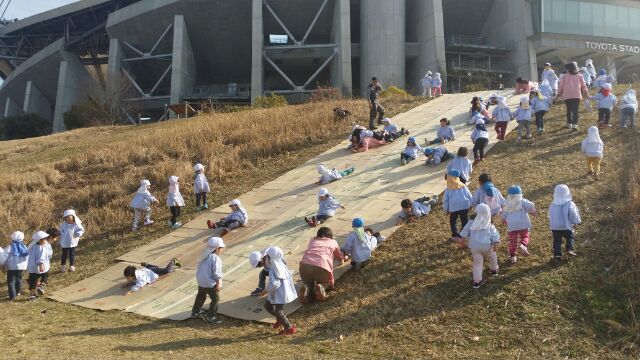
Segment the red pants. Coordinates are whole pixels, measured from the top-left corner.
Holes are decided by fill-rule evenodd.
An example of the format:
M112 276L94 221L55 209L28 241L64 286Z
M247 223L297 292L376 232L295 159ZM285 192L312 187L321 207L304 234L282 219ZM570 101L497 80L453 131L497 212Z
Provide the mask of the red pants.
M502 122L496 122L495 129L495 130L497 134L497 139L500 140L504 140L506 133L508 122L504 121L500 121Z
M509 250L510 256L516 256L516 251L520 243L525 246L528 246L530 236L528 228L523 230L508 232L509 246ZM520 237L520 242L519 240Z

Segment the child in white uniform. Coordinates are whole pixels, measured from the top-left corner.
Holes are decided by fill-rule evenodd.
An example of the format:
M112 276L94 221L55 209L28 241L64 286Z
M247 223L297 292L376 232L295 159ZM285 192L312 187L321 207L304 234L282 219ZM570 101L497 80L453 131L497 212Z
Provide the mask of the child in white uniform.
M267 312L276 317L276 321L273 325L274 330L283 327L279 334L282 335L291 335L297 332L296 326L290 322L284 312L284 305L297 300L297 292L290 272L284 260L283 251L278 247L270 247L267 251L265 258L265 263L269 268L269 279L267 286L262 295L267 297L264 306Z
M53 254L52 248L48 241L50 235L43 231L38 231L32 236L32 240L37 241L29 250L29 257L27 265L27 268L29 275L28 281L30 294L29 300L33 301L38 299L38 295L44 295L46 287L48 283L48 278L50 267L50 260Z
M491 273L492 276L497 276L499 270L496 250L500 240L500 236L495 226L491 224L491 212L489 206L485 204L480 204L475 207L476 214L476 218L468 222L460 233L461 237L469 241L468 247L470 248L473 259L473 281L472 285L474 289L478 289L485 281L483 277L483 272L484 260L488 260Z
M198 162L193 168L195 173L194 178L194 192L196 196L196 211L200 211L208 209L207 195L210 191L210 185L204 173L204 166ZM202 200L202 207L199 206Z
M141 180L140 185L129 206L133 208L134 216L132 226L132 231L137 231L139 222L144 218L144 227L153 224L151 217L152 212L151 209L151 203L160 203L149 191L151 184L148 180Z
M185 207L185 202L180 192L179 187L179 178L176 176L171 176L169 179L169 189L166 200L166 204L169 208L172 216L169 221L169 225L174 229L180 228L183 224L178 221L181 211L181 207Z
M66 264L67 256L69 259L69 271L73 272L76 270L75 265L75 251L80 239L85 231L81 221L77 216L76 212L72 209L64 211L63 216L64 220L60 226L60 245L62 250L61 261L61 271L62 273L66 272Z

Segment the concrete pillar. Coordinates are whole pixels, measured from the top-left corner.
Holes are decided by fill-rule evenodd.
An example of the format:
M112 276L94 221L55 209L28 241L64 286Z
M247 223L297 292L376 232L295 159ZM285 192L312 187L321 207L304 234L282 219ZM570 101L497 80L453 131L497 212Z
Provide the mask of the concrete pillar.
M66 130L63 117L64 113L70 110L72 106L86 100L89 96L97 94L98 90L96 83L84 66L79 60L75 54L66 52L62 55L65 60L60 61L56 100L53 121L53 132L60 132Z
M37 87L33 81L28 81L26 85L25 95L23 107L23 113L33 113L37 114L44 119L48 120L52 120L52 107L50 102L44 95Z
M180 103L185 96L190 96L195 88L196 70L195 60L192 49L187 30L186 23L182 15L175 15L174 19L173 34L173 54L172 59L171 82L170 103L175 104Z
M121 68L121 62L123 54L121 45L119 39L112 38L110 41L107 72L108 79L112 80L119 76Z
M360 21L361 25L360 34L361 43L360 48L360 87L362 96L366 95L366 89L372 76L376 76L384 87L393 86L405 88L405 64L406 4L405 0L368 0L360 2Z
M252 56L251 79L251 102L253 103L257 96L263 96L264 84L264 73L263 50L264 41L263 20L263 4L262 0L252 0Z
M347 97L352 96L352 74L351 51L351 37L350 4L350 0L336 0L335 4L333 25L332 32L332 37L334 42L337 46L337 54L331 65L331 79L334 87L341 89L343 95Z
M418 72L422 77L428 71L437 72L441 72L444 89L447 80L446 69L445 42L443 11L442 0L418 0L418 14L418 33L419 51L417 60L418 68ZM414 80L419 83L419 77Z
M6 99L4 111L4 118L17 115L19 114L19 108L16 104L11 98L7 97Z

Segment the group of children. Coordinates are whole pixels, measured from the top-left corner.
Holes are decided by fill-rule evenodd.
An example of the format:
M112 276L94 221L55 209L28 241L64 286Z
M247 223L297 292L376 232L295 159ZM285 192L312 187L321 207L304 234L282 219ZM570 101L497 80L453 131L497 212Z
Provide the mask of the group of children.
M0 248L0 266L6 270L7 276L8 293L7 300L14 300L21 295L23 274L26 269L28 274L29 296L30 301L37 300L39 296L44 295L47 286L53 253L52 244L59 240L61 251L61 272L65 274L67 270L72 272L76 271L75 262L75 251L80 239L85 231L80 220L74 210L66 210L63 214L63 221L58 229L50 228L45 231L37 231L33 234L29 243L25 245L25 236L23 232L17 230L11 234L11 244L4 249ZM67 258L70 262L67 269Z

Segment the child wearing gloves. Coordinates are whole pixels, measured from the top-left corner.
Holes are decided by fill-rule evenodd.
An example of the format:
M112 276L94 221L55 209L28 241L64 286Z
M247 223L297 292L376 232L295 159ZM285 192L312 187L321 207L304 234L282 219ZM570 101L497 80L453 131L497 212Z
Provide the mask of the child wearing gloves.
M125 288L131 286L128 292L123 295L129 295L139 290L146 285L154 283L159 277L175 271L175 267L181 267L180 262L175 258L170 261L166 267L162 268L145 262L141 263L142 268L138 269L134 266L127 266L124 271L124 276L128 282L122 286Z
M196 211L200 211L208 209L207 195L210 191L210 186L208 181L204 173L204 166L199 163L195 164L193 169L195 173L194 178L194 192L196 196ZM202 208L200 204L202 200Z
M409 199L405 199L401 201L401 205L402 211L398 215L398 219L397 226L410 222L415 219L420 218L429 214L432 207L436 205L438 198L436 194L432 197L425 196L412 201Z
M635 128L636 119L635 119L638 108L638 104L635 90L629 89L621 98L618 106L620 110L620 128L627 128L627 119L629 122L629 126L631 129Z
M530 201L523 198L522 189L516 185L512 185L508 190L508 196L501 216L503 220L507 225L508 231L510 261L513 265L517 262L516 251L518 250L525 256L529 256L528 245L530 238L531 219L528 214L536 215L537 211L534 204Z
M447 169L448 173L449 171L456 170L460 172L460 179L464 185L469 181L473 170L473 166L472 162L468 158L468 149L465 147L460 147L457 152L456 157L448 164Z
M471 206L474 207L482 203L488 205L491 211L492 217L501 212L505 204L505 200L500 191L495 187L489 174L484 173L479 176L479 187L473 195L471 202Z
M407 141L407 145L401 154L401 165L404 166L409 162L417 159L419 155L423 152L422 148L416 143L415 137L409 137Z
M551 103L550 98L546 97L539 91L535 89L531 91L530 96L531 111L532 111L535 117L536 121L537 133L541 135L544 131L544 118L545 114L549 111Z
M335 215L336 210L340 208L345 209L344 205L341 205L339 201L332 196L326 188L321 188L318 193L317 196L319 204L319 209L316 215L310 218L304 217L305 222L311 227L315 227L319 224L323 223L327 220Z
M60 226L59 233L60 231L60 244L62 252L61 259L61 272L64 273L67 271L66 264L67 256L69 260L69 271L73 272L76 270L75 265L75 251L80 239L85 231L81 221L77 216L75 210L68 209L63 214L63 221Z
M297 292L290 272L284 259L283 251L278 247L269 247L264 260L269 269L269 281L266 289L262 292L262 296L267 296L264 306L267 312L275 317L277 321L272 325L273 329L278 329L283 326L283 330L279 331L279 335L291 335L297 332L296 326L291 324L284 311L284 305L292 302L297 299Z
M248 215L247 211L243 208L241 203L239 199L233 199L229 204L230 209L231 207L232 212L228 215L222 218L217 222L214 223L212 220L208 220L207 223L209 229L213 229L220 228L222 229L220 236L224 236L230 231L237 228L244 226L248 223Z
M323 185L342 179L342 178L351 174L356 170L352 167L341 171L339 171L334 168L330 170L325 166L321 164L317 166L317 171L320 175L320 180L316 183Z
M5 249L6 257L5 266L7 275L8 295L8 300L14 300L21 292L22 279L23 271L27 269L28 258L29 252L27 246L23 243L25 234L20 231L16 231L10 235L12 243Z
M497 140L504 140L506 133L507 126L509 121L513 119L512 114L503 97L499 97L497 100L498 104L494 109L492 113L492 119L496 122L495 126L495 130L497 134Z
M151 209L151 203L160 203L149 191L151 184L149 180L143 179L145 180L141 180L140 185L131 202L129 207L133 208L134 216L132 226L132 231L137 231L139 222L144 218L144 227L153 224L151 217L152 212Z
M179 187L179 178L176 176L171 176L169 179L169 189L166 200L166 203L170 210L171 216L169 223L172 229L177 229L183 225L178 221L181 211L181 207L185 206L185 202L180 192Z
M460 237L464 239L468 239L468 246L471 251L473 259L473 279L472 288L477 289L486 282L483 277L483 269L485 260L489 261L489 266L492 276L497 276L499 270L496 250L500 240L500 236L496 228L491 222L491 213L489 207L485 204L480 204L475 207L476 215L475 219L467 223L460 233Z
M255 251L250 253L249 258L249 262L252 268L257 268L262 267L259 276L259 282L258 287L249 295L254 296L258 296L262 293L265 288L266 284L266 280L269 275L270 270L265 261L265 257L270 247L268 247L260 251Z
M427 165L439 165L441 162L446 161L453 157L444 146L438 146L434 148L427 148L423 151L427 159L426 162Z
M586 157L588 171L587 176L594 176L595 180L599 180L600 169L600 165L603 155L604 144L599 135L598 127L592 126L588 130L588 134L582 143L581 148Z
M562 252L561 248L563 238L567 239L565 248L568 253L573 256L577 255L574 248L574 242L575 236L574 227L581 223L579 211L576 205L572 200L572 196L569 187L563 183L555 187L554 192L554 199L548 210L549 224L553 237L553 244L554 260L559 261L562 259Z
M480 162L484 161L485 148L489 142L489 135L487 129L486 129L484 120L478 119L470 137L474 144L473 150L474 158L474 166Z
M28 282L30 294L29 299L30 301L34 301L38 299L38 295L44 295L46 287L48 283L48 278L50 267L50 260L53 254L52 248L48 241L50 235L43 231L38 231L32 235L32 240L37 242L29 249L29 256L27 264L27 270L29 274Z
M452 236L450 240L461 237L457 230L457 219L460 218L462 229L468 224L468 217L469 209L471 206L472 195L465 184L460 181L461 172L457 170L450 170L447 175L447 188L444 192L443 205L443 210L449 214L451 232Z
M513 112L512 116L517 119L518 127L518 135L517 140L519 141L524 138L529 139L531 138L531 131L530 127L532 112L529 101L529 96L521 98L518 108Z
M611 112L616 104L617 100L616 96L612 92L612 87L610 83L604 83L600 88L599 92L593 96L589 98L593 100L597 100L598 110L598 126L601 128L607 126L612 126L608 123L610 122Z
M198 289L192 309L192 313L191 318L202 318L205 322L213 324L219 324L223 321L217 317L219 298L219 294L222 284L222 261L220 256L226 246L221 238L217 237L211 237L207 243L207 247L204 252L196 271L196 277ZM211 301L207 312L200 311L205 302L208 295Z
M450 121L446 118L442 118L440 121L440 127L437 132L437 136L433 141L428 142L429 145L436 144L443 144L447 142L455 140L455 132L451 125Z
M356 218L352 220L353 232L347 236L347 238L341 249L343 253L351 258L351 270L358 271L368 264L373 252L377 246L377 238L366 233L364 227L365 224L363 218Z

